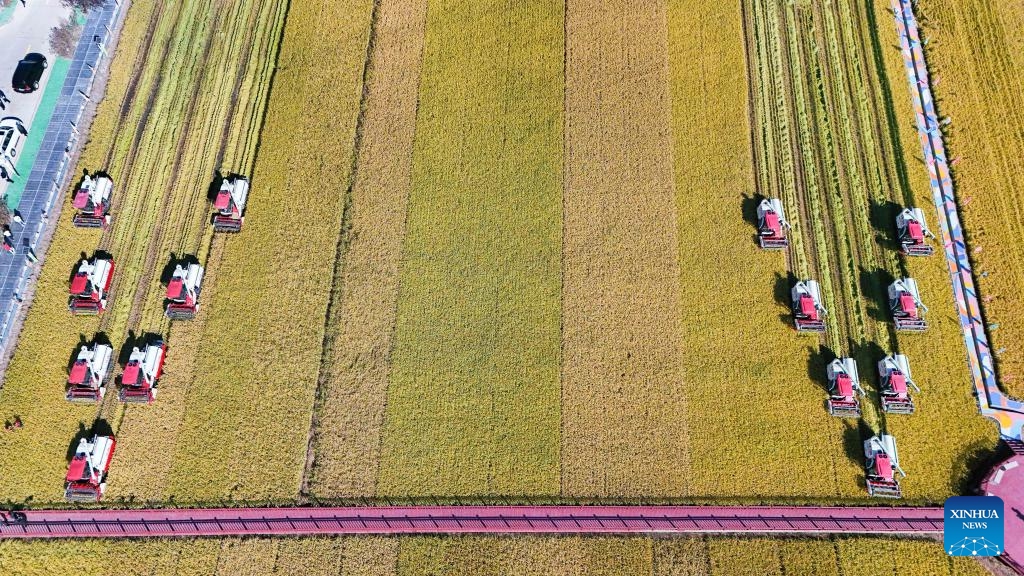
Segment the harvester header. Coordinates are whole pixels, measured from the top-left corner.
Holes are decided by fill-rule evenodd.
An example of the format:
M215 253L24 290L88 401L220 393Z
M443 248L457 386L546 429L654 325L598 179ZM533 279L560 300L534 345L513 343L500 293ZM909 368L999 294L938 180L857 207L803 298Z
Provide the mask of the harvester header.
M931 256L934 252L934 247L927 242L927 238L936 238L927 227L923 211L919 208L905 208L896 218L897 229L902 253L911 256Z
M900 467L895 438L891 435L881 434L872 437L864 442L866 483L869 495L874 497L901 498L901 489L895 473L899 473L903 477L907 476Z
M166 346L162 340L157 340L148 344L143 348L133 347L127 364L121 377L120 400L123 402L150 403L156 399L158 381L161 375L165 358Z
M893 316L896 329L907 331L924 331L928 326L923 316L927 311L927 307L922 302L916 281L911 278L901 278L893 282L888 288L888 295L890 310Z
M920 390L911 378L909 362L906 356L901 354L887 356L878 362L878 371L881 384L880 394L883 410L888 413L901 414L913 414L916 409L913 400L910 394L910 388L920 393Z
M65 498L70 502L95 502L101 500L106 488L106 480L116 443L114 436L95 435L90 439L81 439L76 449L75 454L69 465L65 480Z
M194 318L199 308L199 300L204 272L204 268L195 262L184 266L177 264L167 287L165 313L169 319L182 320Z
M104 228L109 225L111 218L109 214L113 184L112 180L105 175L95 174L91 176L87 174L73 196L72 205L78 211L73 217L73 225L80 227Z
M764 249L773 250L788 248L789 242L785 232L791 227L785 217L781 200L776 198L762 200L757 208L758 226L758 236L760 247Z
M806 332L821 333L825 331L824 317L827 312L823 305L819 285L815 280L803 280L796 283L791 291L792 305L795 326L798 332Z
M96 256L90 261L83 258L70 282L70 290L69 309L74 314L99 314L107 308L108 292L113 278L114 264L113 259L103 256Z
M864 396L865 394L859 383L859 375L855 360L849 357L833 359L826 369L830 395L828 402L828 409L830 414L837 417L859 418L861 414L858 395Z
M90 346L82 345L71 368L67 382L66 399L73 402L99 402L105 395L108 375L113 371L113 348L107 344L94 343Z
M233 175L222 179L220 187L214 200L215 213L212 218L212 223L216 232L239 232L242 227L249 188L249 180L243 176Z

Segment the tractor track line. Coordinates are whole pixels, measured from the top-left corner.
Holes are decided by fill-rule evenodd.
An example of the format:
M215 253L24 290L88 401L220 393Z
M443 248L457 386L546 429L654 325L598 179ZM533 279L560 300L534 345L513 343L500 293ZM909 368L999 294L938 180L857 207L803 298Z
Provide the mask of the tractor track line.
M105 157L104 169L109 171L116 149L116 144L121 134L126 120L134 103L138 85L144 75L141 71L144 67L143 63L150 51L160 19L161 10L153 10L147 29L145 37L135 59L133 69L141 72L133 75L129 83L119 109L118 119L113 132L113 136ZM164 53L165 55L168 43L165 42Z
M341 318L337 310L344 295L345 256L350 242L352 192L356 182L359 169L359 157L362 147L373 55L375 51L381 0L373 0L369 21L369 28L362 77L362 88L354 135L350 171L344 197L344 204L334 260L334 272L323 325L323 333L313 408L308 429L306 457L300 484L300 495L306 497L309 493L309 484L315 467L317 430L319 423L319 414L322 408L327 380L332 373L335 337L331 329L332 323Z

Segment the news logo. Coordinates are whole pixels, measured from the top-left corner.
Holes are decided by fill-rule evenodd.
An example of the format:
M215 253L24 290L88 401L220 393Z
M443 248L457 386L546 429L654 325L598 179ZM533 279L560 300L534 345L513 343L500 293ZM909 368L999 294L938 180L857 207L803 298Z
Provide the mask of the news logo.
M993 496L959 496L947 499L944 508L944 544L947 554L954 556L995 556L1001 554L1004 548L1004 523L1003 519L1004 505L1000 498Z

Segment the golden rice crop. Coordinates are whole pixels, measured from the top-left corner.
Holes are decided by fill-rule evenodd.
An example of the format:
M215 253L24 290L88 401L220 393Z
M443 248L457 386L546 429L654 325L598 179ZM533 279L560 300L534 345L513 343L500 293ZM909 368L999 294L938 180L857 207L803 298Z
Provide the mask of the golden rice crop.
M322 18L322 3L292 2L254 170L245 227L240 235L225 239L217 281L216 300L208 304L184 420L179 433L168 491L182 499L293 497L298 491L304 462L334 258L349 175L367 41L371 3L367 0L338 0L329 5L336 18ZM333 49L325 52L315 48L327 42ZM319 103L313 110L306 106L311 100Z
M568 2L566 15L565 170L563 210L562 373L562 494L592 496L686 495L688 468L687 401L682 389L681 313L678 227L674 184L665 2L597 2Z
M0 564L9 576L39 576L68 571L87 576L149 574L184 576L215 574L272 574L311 576L342 573L347 576L486 575L592 575L649 574L653 576L822 575L866 576L881 573L976 576L987 573L979 563L965 558L948 559L938 542L927 540L898 540L864 537L811 539L807 538L680 537L674 538L550 536L455 536L447 537L343 537L168 540L8 541L0 543Z
M1024 218L1019 207L1024 180L1024 167L1017 153L1024 138L1024 104L1020 99L1024 61L1020 58L1024 18L1017 2L927 0L916 4L923 31L929 41L925 49L935 83L934 90L940 115L953 120L946 131L949 157L955 161L953 171L963 222L969 243L986 320L994 329L990 332L992 349L1001 351L996 357L1002 385L1017 397L1024 397L1024 348L1020 344L1024 335L1024 298L1019 287L1024 281Z
M747 85L743 37L752 33L738 4L676 0L669 3L668 22L675 191L679 223L683 368L681 389L687 397L690 465L689 493L714 497L774 497L838 498L862 495L856 483L861 473L859 462L848 457L850 428L823 411L824 391L816 378L824 367L812 354L815 341L794 335L788 310L789 286L782 254L760 252L753 240L754 229L749 220L754 192Z
M401 264L397 322L383 438L378 493L393 495L420 494L555 494L559 488L559 383L562 139L563 3L547 0L529 5L484 1L453 0L430 5L427 18L406 235Z
M411 182L412 156L427 4L426 0L384 0L378 4L372 51L369 58L361 130L349 210L351 229L345 232L346 249L337 259L320 377L322 389L314 420L313 460L306 489L319 496L373 495L376 489L383 418L385 408L399 286L399 268Z

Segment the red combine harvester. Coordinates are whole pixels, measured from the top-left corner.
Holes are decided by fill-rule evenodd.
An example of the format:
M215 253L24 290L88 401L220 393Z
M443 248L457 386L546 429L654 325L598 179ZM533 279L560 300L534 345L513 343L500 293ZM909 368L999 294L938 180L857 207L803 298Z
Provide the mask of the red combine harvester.
M855 360L851 358L839 358L832 361L826 369L830 392L830 397L828 401L828 408L830 415L841 417L858 418L862 415L857 394L864 396L864 392L859 383L859 376Z
M83 259L71 281L69 307L70 311L74 314L98 314L106 310L108 292L113 276L114 262L111 258L96 256L90 261Z
M224 178L214 201L215 212L212 219L212 223L216 232L239 232L242 226L249 188L249 181L243 176L234 175Z
M866 481L869 495L873 497L901 498L901 490L896 475L897 471L903 478L907 475L900 469L895 438L890 435L875 435L864 442Z
M931 256L934 252L934 247L927 243L926 238L935 238L927 227L923 211L919 208L905 208L897 217L896 221L901 250L905 254L911 256Z
M923 331L927 328L927 324L923 317L923 313L927 312L927 308L921 300L918 288L915 280L911 278L904 278L895 280L888 288L889 304L897 330L912 331Z
M905 355L898 354L887 356L878 362L878 369L881 385L881 399L883 410L888 413L901 414L913 414L915 410L914 404L909 392L909 387L920 393L920 388L912 381L909 363Z
M105 344L94 343L91 347L87 346L82 346L71 368L67 383L66 400L74 402L99 402L105 395L107 379L113 368L113 348Z
M826 312L822 304L819 284L813 280L804 280L796 283L791 291L792 305L795 326L798 332L808 332L821 333L825 331L825 324L823 318Z
M114 436L94 435L91 440L81 439L68 469L65 486L65 498L70 502L95 502L101 500L106 488L106 479L116 443Z
M163 341L158 340L148 344L141 350L137 347L133 348L121 378L120 400L123 402L150 403L156 399L158 379L161 375L165 358L166 346Z
M111 193L113 186L113 182L109 177L97 175L92 176L86 175L83 180L81 185L73 196L72 205L78 211L73 218L73 225L80 227L105 228L110 222L111 218L109 214Z
M180 264L176 265L166 293L167 303L165 309L165 314L168 318L176 320L185 320L194 318L199 308L199 299L204 272L204 268L198 264L192 263L183 268Z
M789 244L785 231L791 227L785 217L781 200L777 199L763 199L760 203L757 210L760 248L774 250L787 248Z

